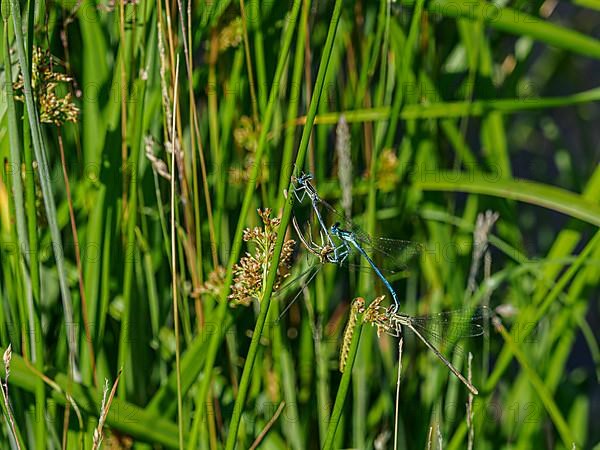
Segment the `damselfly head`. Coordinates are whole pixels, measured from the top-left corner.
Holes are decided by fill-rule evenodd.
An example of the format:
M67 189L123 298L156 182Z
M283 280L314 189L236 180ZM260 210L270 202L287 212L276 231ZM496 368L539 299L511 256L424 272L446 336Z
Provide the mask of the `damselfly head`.
M300 185L304 185L309 181L313 179L313 175L311 173L307 173L301 172L299 176L298 177L294 176L293 181Z

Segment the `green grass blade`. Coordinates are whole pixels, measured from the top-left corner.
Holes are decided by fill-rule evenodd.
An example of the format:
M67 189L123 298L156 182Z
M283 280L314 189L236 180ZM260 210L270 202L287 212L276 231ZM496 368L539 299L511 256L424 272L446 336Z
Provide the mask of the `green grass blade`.
M34 99L22 32L22 25L19 1L11 0L11 5L18 57L22 70L25 100L27 107L32 140L35 156L38 163L40 178L47 218L50 228L53 243L61 252L64 248L57 220L56 208L54 199L49 167L46 155L47 151L42 136L42 132L37 110ZM59 279L67 336L73 375L76 380L80 380L80 375L77 361L78 353L74 327L69 324L74 324L73 309L63 256L55 251L54 255Z
M452 172L441 172L432 177L427 177L418 173L415 176L414 183L417 188L427 191L437 191L464 192L489 195L525 202L557 211L600 227L600 206L586 200L580 195L557 187L522 179L500 179L497 174L488 174Z
M333 410L331 416L324 445L322 450L331 450L334 445L336 432L340 422L344 405L350 384L351 376L357 351L359 346L363 323L360 317L355 326L346 362L346 366L339 385Z
M566 448L579 447L575 440L567 423L563 417L551 394L543 381L531 366L527 358L504 327L500 323L495 327L501 334L505 342L517 359L524 370L528 380L532 385L543 403L554 424L557 428Z
M231 421L225 449L231 450L235 447L239 425L245 400L248 390L260 339L271 301L271 297L278 270L279 262L286 234L280 231L276 241L270 270L264 288L260 311L256 324L242 375ZM314 120L323 89L325 76L341 11L341 0L336 0L318 72L312 99L309 108L307 122L304 128L296 160L296 167L302 167L307 151ZM291 197L285 204L279 229L286 230L291 216ZM236 239L242 236L236 235ZM272 106L271 101L268 106Z
M240 255L242 243L242 233L255 189L263 153L267 145L267 135L273 119L276 97L279 91L277 84L271 87L266 112L261 125L261 131L256 152L256 162L253 167L251 176L245 192L234 237L234 241L231 251L224 283L226 287L223 291L216 313L216 321L220 324L224 323L228 305L229 288L233 279L233 266ZM280 80L292 41L294 25L297 20L300 7L300 0L295 0L288 18L288 26L283 35L281 50L274 76L274 80ZM200 386L198 396L203 402L206 398L211 381L211 373L216 357L221 338L220 333L215 333L211 338L207 352L206 363L204 369L204 378ZM197 415L197 422L200 423L204 411L200 411ZM231 444L235 443L234 436Z
M479 117L490 112L513 113L571 106L574 105L600 101L600 88L595 88L590 90L562 97L526 98L479 100L471 102L445 102L426 104L406 104L400 113L400 119L408 120L446 118ZM375 108L361 109L323 114L316 117L315 123L321 125L336 124L343 113L348 123L388 120L391 113L391 108L386 106ZM303 123L306 118L302 117L292 123L288 122L285 126L290 126Z
M483 1L473 2L466 0L461 0L457 2L453 0L433 0L427 3L426 7L431 14L447 17L462 18L473 20L482 20L489 26L505 32L521 36L529 36L536 40L576 53L595 58L600 58L600 41L570 29L548 22L511 8L497 6L492 3ZM402 0L402 4L409 5L415 4L415 0Z

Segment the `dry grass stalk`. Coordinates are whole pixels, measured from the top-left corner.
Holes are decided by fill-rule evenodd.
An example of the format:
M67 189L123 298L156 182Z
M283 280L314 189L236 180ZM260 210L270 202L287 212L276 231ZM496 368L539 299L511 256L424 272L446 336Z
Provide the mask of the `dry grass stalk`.
M260 443L264 438L270 429L279 417L285 406L285 402L283 400L279 405L277 409L272 417L258 436L251 446L249 450L253 450L257 449Z
M161 159L154 155L153 150L153 140L151 136L146 136L144 140L145 154L148 159L151 163L153 170L159 175L163 178L170 181L171 179L171 174L169 173L169 169L166 163Z
M396 391L395 410L394 433L394 450L397 450L398 446L398 433L399 411L399 405L400 385L402 366L402 358L403 342L403 338L400 337L398 347L398 367L397 378Z
M341 203L347 219L350 219L352 207L352 170L351 147L351 138L348 124L343 113L338 122L336 129L336 142L335 147L338 159L338 173L342 194Z
M476 277L479 270L480 263L483 256L487 250L489 242L489 234L493 226L499 217L499 213L488 210L484 213L479 213L473 235L473 247L472 260L469 274L467 292L467 297L470 297L476 289Z
M93 441L93 445L92 450L96 450L99 449L103 439L103 433L102 431L113 399L115 394L122 371L120 370L115 381L107 399L108 389L108 381L106 378L103 391L103 397L100 414L97 427L94 431Z
M473 416L473 402L474 396L470 391L468 395L467 410L467 416L466 416L468 432L468 437L467 450L473 450L474 437ZM472 362L473 356L471 352L469 352L467 366L468 364L468 378L469 382L472 382Z
M4 383L0 381L3 400L7 413L7 419L9 423L12 434L17 448L20 450L20 444L17 435L14 419L10 405L9 398L8 385L8 381L10 373L10 364L12 356L12 347L10 343L3 355L3 359L5 370L5 378Z

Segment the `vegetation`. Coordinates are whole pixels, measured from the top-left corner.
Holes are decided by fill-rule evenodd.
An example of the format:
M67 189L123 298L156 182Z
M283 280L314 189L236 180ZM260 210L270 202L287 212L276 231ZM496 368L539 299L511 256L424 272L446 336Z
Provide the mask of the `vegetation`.
M93 448L436 449L600 448L600 430L595 426L600 372L598 280L600 275L600 177L598 77L600 5L593 0L468 1L464 0L205 2L125 0L54 2L3 0L0 126L0 347L3 357L0 448L27 449ZM484 321L485 335L440 349L480 392L474 397L410 331L393 337L381 309L391 298L375 272L340 268L308 250L300 238L319 244L318 224L308 202L291 195L300 172L311 172L320 196L369 234L418 242L424 247L406 270L390 278L405 314L420 315L478 305L487 306L492 320ZM318 273L306 268L320 257L324 263ZM324 209L327 227L337 220ZM298 219L301 236L294 230L292 219Z

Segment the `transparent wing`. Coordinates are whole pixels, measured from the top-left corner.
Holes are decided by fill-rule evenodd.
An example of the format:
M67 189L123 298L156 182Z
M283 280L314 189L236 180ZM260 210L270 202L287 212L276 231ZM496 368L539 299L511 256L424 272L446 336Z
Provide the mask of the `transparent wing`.
M342 217L330 206L335 215L335 220L342 224L341 228L352 231L362 248L375 259L376 263L381 271L388 274L395 274L404 272L411 267L416 259L424 250L424 246L418 242L381 237L371 237L357 226ZM370 265L361 258L352 256L359 253L351 244L348 248L349 253L348 258L340 264L353 270L364 271L372 271ZM302 233L305 239L314 245L321 246L327 242L324 230L320 227L313 231L310 223L305 223ZM329 236L338 247L343 249L343 244L336 236L332 236L330 230L326 230Z
M304 189L297 189L299 204L311 204L311 217L304 226L306 233L297 230L299 234L304 234L305 240L311 242L313 246L322 246L328 243L332 243L336 246L342 246L342 242L331 233L330 226L337 221L341 228L352 232L363 249L372 256L381 271L388 274L393 274L406 271L414 258L424 251L424 245L412 241L370 236L358 226L341 214L330 204L318 196L315 188L311 185L315 193L312 199ZM368 263L359 258L357 265L351 256L358 251L350 245L348 257L343 264L353 270L368 271L372 270ZM327 216L332 216L334 220L326 221ZM316 221L312 219L316 216Z
M382 266L382 270L394 273L400 271L406 270L414 259L424 251L423 245L417 242L379 237L372 237L361 231L359 228L355 227L352 231L363 248L375 258L381 260Z
M332 247L326 250L327 240L323 233L314 233L309 223L306 223L302 226L298 224L294 216L292 222L299 238L303 246L312 254L325 260L325 253L334 254ZM385 275L407 275L408 261L412 258L411 246L406 245L406 260L400 262L397 256L393 261L388 258L386 262L385 256L376 258L378 267ZM373 268L360 255L354 247L350 246L348 248L349 252L348 256L335 264L345 268L352 272L360 272L373 273ZM335 236L333 236L334 244L339 245L339 251L345 251L345 248ZM364 244L365 249L371 253L371 245ZM403 241L408 244L414 244L407 241Z
M450 311L424 316L419 316L415 317L405 316L406 320L420 333L432 343L438 347L448 347L455 346L456 351L463 353L462 349L457 343L460 339L480 336L484 334L484 323L489 317L489 310L485 307L479 307L476 309L462 309Z
M378 254L381 258L381 270L390 273L396 273L406 270L410 265L411 261L424 252L424 245L414 241L372 236L368 234L357 225L343 216L332 206L324 200L320 200L320 205L321 203L328 213L334 216L336 221L340 223L342 228L352 232L361 245L367 252L372 254L376 259Z
M481 336L484 332L483 323L489 315L489 310L485 307L481 306L474 310L466 309L455 310L424 316L410 317L410 321L412 325L419 329L435 335L439 336L446 341L455 341L461 338Z

